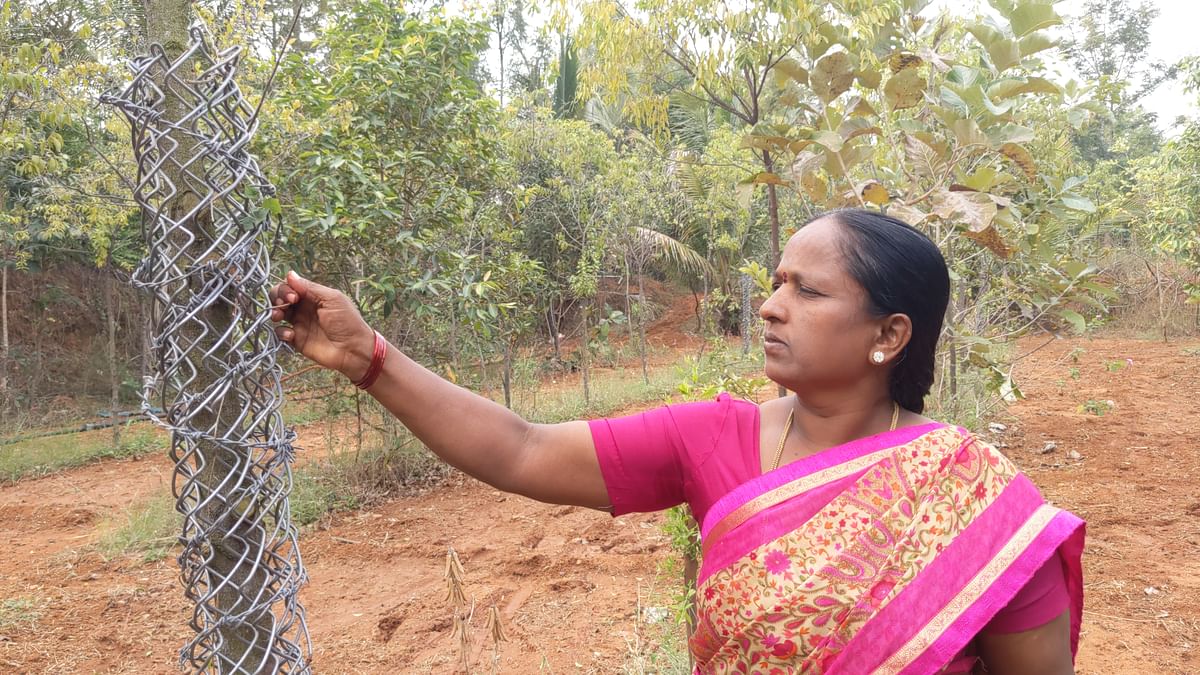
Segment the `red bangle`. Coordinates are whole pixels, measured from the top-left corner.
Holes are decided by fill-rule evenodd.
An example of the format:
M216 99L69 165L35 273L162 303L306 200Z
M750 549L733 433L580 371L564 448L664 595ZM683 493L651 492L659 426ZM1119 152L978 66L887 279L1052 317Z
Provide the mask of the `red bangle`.
M382 371L387 351L388 344L381 334L375 330L375 335L372 358L369 367L361 379L352 383L359 388L365 390L372 386L378 378Z

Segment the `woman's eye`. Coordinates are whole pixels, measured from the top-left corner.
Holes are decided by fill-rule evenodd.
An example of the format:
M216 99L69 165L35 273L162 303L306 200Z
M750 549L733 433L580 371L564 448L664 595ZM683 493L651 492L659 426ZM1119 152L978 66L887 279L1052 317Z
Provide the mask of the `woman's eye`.
M816 291L812 289L805 286L798 286L797 292L806 295L820 295Z
M776 281L771 283L771 287L772 291L776 291L780 288L782 284L780 282Z

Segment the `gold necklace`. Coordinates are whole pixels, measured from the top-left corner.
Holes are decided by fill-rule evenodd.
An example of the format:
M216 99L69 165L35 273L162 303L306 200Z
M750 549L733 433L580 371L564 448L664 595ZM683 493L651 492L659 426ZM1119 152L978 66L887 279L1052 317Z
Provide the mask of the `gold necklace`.
M782 435L781 435L777 450L770 470L773 471L779 467L780 462L786 441L793 423L794 415L794 407L789 412ZM895 431L898 422L899 410L899 406L897 402L893 401L893 411L890 426L888 432Z

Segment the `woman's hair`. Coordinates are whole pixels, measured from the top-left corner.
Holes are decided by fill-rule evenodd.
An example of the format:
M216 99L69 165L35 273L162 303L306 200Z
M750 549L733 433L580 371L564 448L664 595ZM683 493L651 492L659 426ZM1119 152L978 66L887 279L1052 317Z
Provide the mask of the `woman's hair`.
M845 228L848 235L841 241L848 272L867 292L870 311L875 315L906 314L912 321L911 339L890 373L889 387L892 398L904 408L919 413L924 411L924 399L934 382L936 349L949 299L949 275L945 261L938 247L924 234L910 225L894 217L863 209L845 209L822 214L834 219Z

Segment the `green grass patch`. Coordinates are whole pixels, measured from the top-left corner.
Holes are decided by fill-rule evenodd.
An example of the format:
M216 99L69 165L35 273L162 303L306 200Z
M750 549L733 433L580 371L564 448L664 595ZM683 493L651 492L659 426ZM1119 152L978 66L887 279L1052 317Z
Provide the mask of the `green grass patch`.
M354 458L334 457L334 458L305 466L293 473L293 488L289 498L289 505L293 524L299 527L315 522L327 513L357 509L361 503L361 498L350 491L346 481Z
M130 506L123 514L111 519L102 526L105 530L98 543L99 550L107 556L137 556L144 562L151 562L163 559L176 543L181 527L181 515L175 512L175 501L170 493L162 493Z
M638 403L663 401L676 389L678 378L674 365L653 367L648 370L648 382L644 381L639 367L633 367L594 371L590 377L588 401L584 399L582 385L550 391L538 392L536 396L528 395L518 398L527 400L514 406L516 412L531 422L544 423L555 423L610 414L630 405Z
M0 446L0 481L11 482L27 477L43 475L102 459L134 457L160 451L166 446L162 434L147 423L133 423L124 430L120 446L114 448L112 444L111 429L49 436L27 439Z
M0 601L0 631L32 624L41 616L41 609L36 599L19 597L17 598L7 598Z

